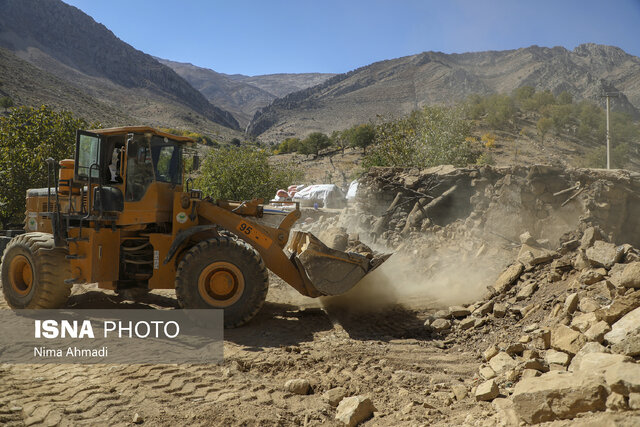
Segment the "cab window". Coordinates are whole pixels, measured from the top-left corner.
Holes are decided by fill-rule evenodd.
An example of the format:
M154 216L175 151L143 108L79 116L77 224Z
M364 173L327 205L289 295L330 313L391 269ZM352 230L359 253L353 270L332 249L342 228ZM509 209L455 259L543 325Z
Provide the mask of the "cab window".
M78 133L76 152L77 150L76 175L76 179L82 181L88 180L90 168L94 164L99 164L100 144L100 140L97 135L85 133ZM91 178L98 178L100 172L98 167L94 167L91 171Z
M125 201L138 201L142 199L146 192L149 186L154 181L154 172L150 147L149 142L145 137L136 135L133 140L128 143L127 150L127 174L125 196Z
M180 185L182 182L181 146L176 142L166 138L154 136L151 141L151 152L155 169L155 179L160 182L165 182Z

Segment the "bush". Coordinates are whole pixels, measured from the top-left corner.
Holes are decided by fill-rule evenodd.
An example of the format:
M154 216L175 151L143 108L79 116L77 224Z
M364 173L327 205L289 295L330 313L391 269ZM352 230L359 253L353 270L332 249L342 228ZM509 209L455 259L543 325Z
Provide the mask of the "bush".
M301 144L300 138L287 138L277 145L274 150L274 154L284 154L291 153L299 151Z
M488 97L485 102L487 111L486 118L487 123L491 126L498 129L506 129L514 118L516 110L512 100L509 96L497 94Z
M399 119L382 123L376 127L376 143L365 157L362 164L366 168L374 166L427 167L436 165L449 164L457 166L463 166L474 163L480 154L476 143L466 139L470 137L470 124L464 118L461 110L441 107L426 107Z
M287 188L290 184L298 182L304 178L304 174L300 169L290 164L271 166L268 161L268 156L265 151L247 147L234 148L230 147L210 151L204 160L200 171L200 175L196 181L196 185L206 193L216 199L245 200L256 198L261 198L265 200L270 200L278 189Z
M14 104L13 100L9 97L3 97L1 98L0 99L0 108L1 106L5 110L14 106Z
M342 136L345 140L347 145L354 148L362 148L364 153L366 154L366 148L375 142L375 127L370 124L360 124L344 131Z
M56 112L45 106L36 109L29 107L14 108L7 117L0 118L0 197L0 221L4 229L10 223L18 223L24 220L26 189L45 187L47 183L47 166L45 160L50 157L57 161L67 158L73 158L76 130L87 128L87 122L82 119L76 118L68 111Z
M537 122L536 126L538 134L540 137L542 144L544 141L544 139L546 135L553 125L554 124L552 119L548 117L541 117Z
M583 167L596 168L606 168L606 145L602 145L588 152L582 165ZM627 165L630 148L627 144L621 143L613 146L610 153L611 159L610 157L611 168L623 168Z
M313 154L315 158L318 156L320 151L327 148L331 145L331 141L328 136L323 133L319 132L313 132L306 137L301 143L300 149L297 151L303 154L308 155Z

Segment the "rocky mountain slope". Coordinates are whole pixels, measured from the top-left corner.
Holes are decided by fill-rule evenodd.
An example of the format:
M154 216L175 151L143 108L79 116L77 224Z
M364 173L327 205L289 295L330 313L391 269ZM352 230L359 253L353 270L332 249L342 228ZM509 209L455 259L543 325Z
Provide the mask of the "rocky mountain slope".
M64 80L44 71L17 57L10 51L0 47L0 97L9 96L16 105L30 105L34 106L42 104L54 106L71 111L78 115L100 122L104 125L110 126L131 121L131 117L114 107L99 101L80 89L73 86Z
M239 74L229 75L193 65L188 63L182 63L159 58L155 59L171 68L205 96L211 103L231 112L243 127L247 125L257 110L268 105L277 98L318 84L333 76L333 74L310 73L296 74L278 74L255 76L247 76Z
M640 104L640 59L615 47L584 43L571 51L561 47L547 48L535 46L515 50L454 54L431 52L378 62L331 78L316 86L289 94L256 113L248 129L252 135L261 135L261 140L276 141L291 136L302 136L311 131L329 132L373 119L378 115L400 115L425 105L436 104L448 104L460 100L473 93L485 94L497 92L508 93L519 86L530 85L539 90L549 89L556 94L566 90L576 99L589 99L601 102L600 96L603 91L620 90L624 96L614 101L614 107L637 115Z
M18 57L72 85L103 103L116 107L132 117L136 122L155 125L186 126L215 133L222 127L236 129L240 126L230 113L210 104L204 96L170 68L156 61L153 57L135 49L117 38L112 32L79 10L58 0L0 0L0 45L14 52Z
M240 81L262 89L270 93L279 98L287 95L290 93L302 90L322 83L336 75L328 73L280 73L278 74L272 74L252 76L247 76L239 74L229 75L227 76L233 80Z

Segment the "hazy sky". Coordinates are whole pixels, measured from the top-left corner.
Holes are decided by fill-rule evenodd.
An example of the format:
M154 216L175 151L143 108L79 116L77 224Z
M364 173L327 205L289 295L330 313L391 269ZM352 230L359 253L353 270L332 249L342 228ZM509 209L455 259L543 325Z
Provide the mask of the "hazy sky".
M63 0L69 4L74 5L110 29L120 39L149 54L181 62L188 62L229 74L238 73L250 75L285 72L326 72L341 73L376 61L429 51L458 52L512 49L533 45L574 47L589 42L619 46L629 53L640 57L640 0L421 0L257 0L253 1L183 0Z

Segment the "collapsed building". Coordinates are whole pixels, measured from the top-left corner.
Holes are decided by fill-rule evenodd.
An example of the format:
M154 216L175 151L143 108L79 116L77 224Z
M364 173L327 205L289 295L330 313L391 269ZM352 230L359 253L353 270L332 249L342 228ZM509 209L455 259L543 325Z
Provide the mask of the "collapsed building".
M539 165L530 167L491 167L457 168L445 166L422 170L383 168L373 169L361 179L356 205L336 217L326 216L306 225L330 245L339 245L361 253L394 252L392 258L379 269L388 271L387 286L393 287L401 303L430 301L433 307L424 324L424 331L444 345L465 345L482 359L476 377L466 385L478 402L493 402L495 424L515 425L578 417L590 412L640 410L640 287L640 207L640 174L622 170L566 169Z

